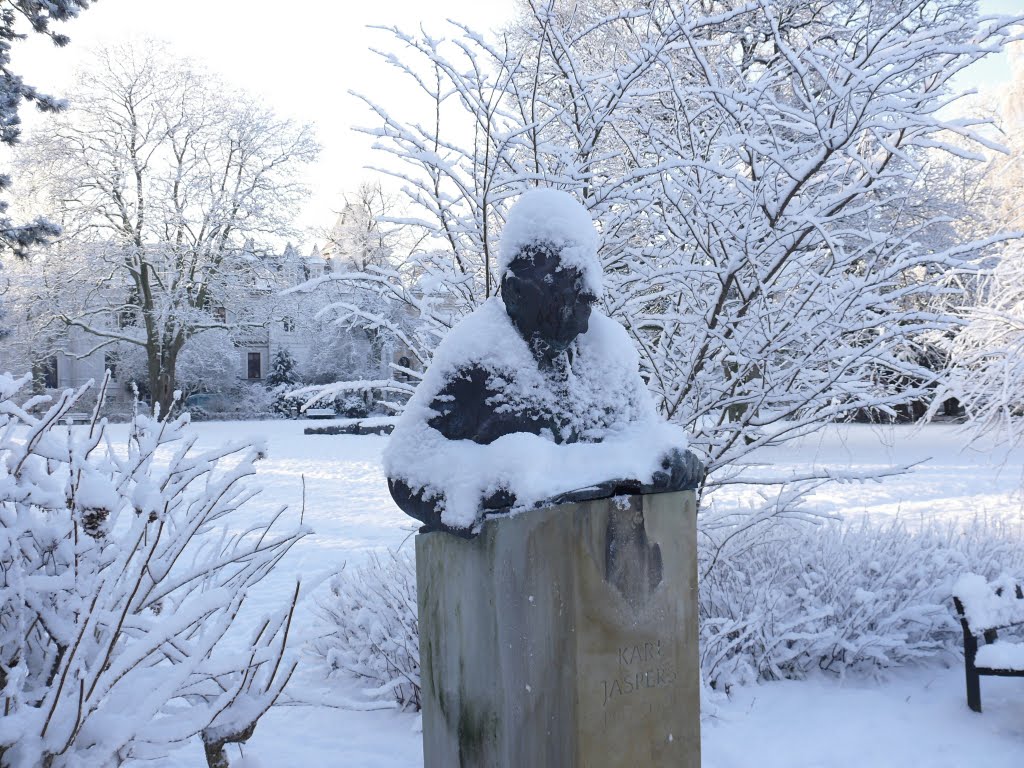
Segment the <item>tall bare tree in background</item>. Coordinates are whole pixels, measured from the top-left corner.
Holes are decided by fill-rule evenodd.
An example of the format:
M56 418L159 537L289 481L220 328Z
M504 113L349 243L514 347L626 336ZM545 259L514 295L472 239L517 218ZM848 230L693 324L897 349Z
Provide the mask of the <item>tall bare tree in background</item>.
M1020 241L1016 241L989 262L977 277L970 300L961 302L956 306L964 326L945 340L953 362L945 394L962 401L978 436L993 434L1017 444L1024 440L1024 254ZM1009 149L1007 154L993 154L983 174L978 174L976 202L965 227L982 225L1004 232L1024 232L1024 166L1024 49L1019 42L1010 47L1012 78L1001 90L994 106L998 139Z
M96 340L93 349L115 344L135 345L145 351L150 396L166 411L173 399L179 353L189 340L207 331L254 328L266 322L265 317L227 317L223 307L245 305L231 299L273 289L258 257L263 245L278 248L306 191L297 176L302 165L314 159L318 150L310 129L280 118L243 94L233 92L208 74L185 63L173 61L154 46L105 49L80 77L73 108L42 132L31 148L33 175L66 231L46 257L74 283L88 288L53 308L56 318Z
M639 6L607 0L598 3L524 2L517 23L500 35L487 37L454 24L448 39L389 30L402 53L387 58L417 84L432 119L404 119L395 106L364 97L379 119L377 147L401 161L385 169L400 180L414 213L405 218L430 232L434 248L410 271L379 270L361 286L410 307L422 321L416 335L396 328L422 365L428 364L433 339L496 290L496 244L509 202L534 184L569 189L586 204L600 227L607 284L602 307L629 330L640 350L644 375L666 416L688 427L711 472L711 488L738 482L774 485L741 516L747 522L781 514L799 515L799 499L828 472L781 480L743 461L754 449L812 432L830 421L886 411L926 394L936 375L922 360L922 338L954 321L936 302L944 274L967 267L1000 237L965 240L948 224L959 212L938 175L945 157L974 163L988 142L976 121L941 117L957 99L950 79L1009 39L1012 19L978 18L976 3L952 0L730 3L713 1L659 0ZM716 516L714 503L705 503L704 531L737 521L729 504Z
M333 268L342 271L365 271L372 267L384 267L403 260L416 248L420 240L408 227L399 228L388 224L399 215L402 201L399 195L385 191L379 182L364 181L352 192L343 195L343 205L334 225L326 234L327 244L325 248L336 262Z

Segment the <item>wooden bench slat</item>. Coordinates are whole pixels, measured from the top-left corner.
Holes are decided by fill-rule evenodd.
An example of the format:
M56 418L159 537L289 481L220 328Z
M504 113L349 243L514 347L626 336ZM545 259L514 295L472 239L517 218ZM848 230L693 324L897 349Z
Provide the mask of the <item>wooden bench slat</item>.
M990 584L984 577L977 574L968 573L959 578L953 588L953 593L960 601L963 608L963 616L976 634L992 629L999 629L1024 623L1024 600L1020 599L1020 586L1004 576Z
M975 665L980 669L1024 672L1024 643L1008 642L1004 640L1000 640L993 644L983 646L978 649L975 659Z
M334 418L336 414L333 408L310 408L305 411L306 418L320 419L325 418Z

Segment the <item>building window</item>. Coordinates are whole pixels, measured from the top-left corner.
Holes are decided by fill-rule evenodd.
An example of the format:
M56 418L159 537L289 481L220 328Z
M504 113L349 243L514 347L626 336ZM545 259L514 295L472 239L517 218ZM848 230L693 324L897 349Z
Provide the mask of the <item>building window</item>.
M107 354L104 354L104 369L110 371L111 380L116 380L117 361L115 356Z
M213 309L213 316L216 321L222 323L226 323L226 308L222 306L218 306Z
M50 389L54 389L58 387L59 378L58 377L58 363L56 355L46 359L41 365L42 378L44 387Z
M261 379L261 356L259 352L249 352L247 356L247 377L250 379Z
M293 332L295 329L295 322L293 318L289 317L283 317L282 322L283 332Z

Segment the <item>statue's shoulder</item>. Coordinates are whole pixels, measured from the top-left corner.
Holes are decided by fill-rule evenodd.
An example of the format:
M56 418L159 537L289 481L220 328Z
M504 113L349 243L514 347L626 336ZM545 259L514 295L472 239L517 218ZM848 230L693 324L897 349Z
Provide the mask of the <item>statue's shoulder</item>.
M599 310L595 309L591 312L587 336L595 335L601 337L615 337L628 338L628 334L625 328L617 321L611 318Z
M639 364L639 357L634 344L627 331L619 322L596 310L592 310L587 332L579 337L578 345L582 353L588 358L623 367L635 371Z
M524 371L537 367L526 343L512 325L500 298L490 298L471 313L462 318L448 333L436 349L427 372L420 386L425 396L432 397L453 380L477 376L481 372L502 374L504 378L516 378Z
M492 298L464 317L452 328L437 348L429 366L399 421L394 434L399 436L427 424L450 440L469 439L487 442L495 436L497 427L492 424L494 407L492 400L499 392L502 383L506 386L517 383L523 371L534 365L527 346L511 324L500 299Z
M450 370L465 368L475 364L483 368L494 368L515 365L521 351L518 347L527 348L512 325L499 298L491 297L453 326L435 350L431 365Z

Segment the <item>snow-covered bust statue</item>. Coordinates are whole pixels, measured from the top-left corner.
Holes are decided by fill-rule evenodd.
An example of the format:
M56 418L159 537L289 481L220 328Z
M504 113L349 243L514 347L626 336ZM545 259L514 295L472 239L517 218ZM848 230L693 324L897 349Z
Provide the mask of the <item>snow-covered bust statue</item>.
M384 457L391 494L400 508L424 524L424 529L471 535L486 515L524 508L605 497L621 493L654 493L695 488L703 469L686 447L686 433L660 419L639 373L639 358L624 328L593 308L602 292L602 272L597 256L597 234L588 212L568 193L538 188L523 194L510 212L501 237L499 259L501 298L491 298L452 329L436 350L433 361L394 430Z

